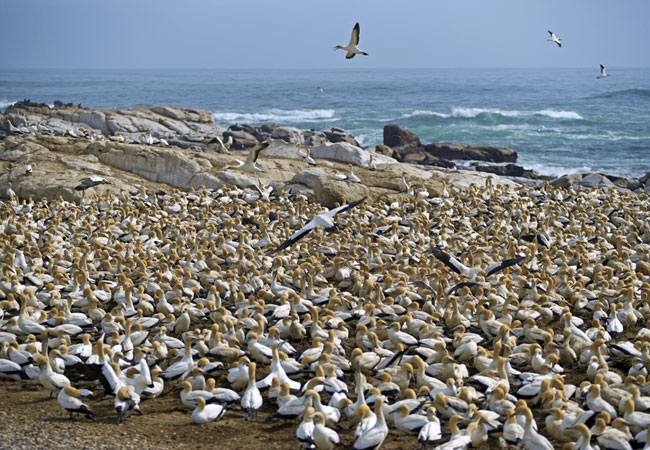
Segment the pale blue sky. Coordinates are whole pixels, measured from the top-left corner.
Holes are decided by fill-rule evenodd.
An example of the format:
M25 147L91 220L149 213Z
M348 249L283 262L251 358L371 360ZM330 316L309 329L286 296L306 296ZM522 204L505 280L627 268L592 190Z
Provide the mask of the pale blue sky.
M401 2L377 0L331 0L318 2L306 0L247 0L225 1L191 0L24 0L16 1L0 0L0 28L4 37L0 50L0 68L406 68L503 67L593 67L602 62L609 67L650 67L650 0L447 0L405 0ZM357 20L361 25L360 48L369 53L368 57L358 56L348 62L341 51L331 51L335 44L347 44L351 29ZM553 30L564 42L562 49L547 41L547 29Z

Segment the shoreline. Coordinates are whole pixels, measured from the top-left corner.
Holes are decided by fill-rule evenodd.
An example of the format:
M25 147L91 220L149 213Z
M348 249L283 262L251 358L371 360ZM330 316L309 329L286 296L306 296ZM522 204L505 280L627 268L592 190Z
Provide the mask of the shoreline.
M0 150L4 148L4 156L0 159L11 174L0 178L0 189L12 179L19 196L61 195L61 189L54 189L52 180L42 179L48 187L36 186L33 177L23 190L23 178L17 163L24 169L29 162L37 170L41 159L51 171L53 153L55 162L80 171L78 182L94 173L99 176L114 175L121 189L141 180L138 184L165 183L183 189L233 184L243 186L253 184L254 175L229 172L227 168L234 160L234 156L266 141L272 143L261 158L274 158L273 171L261 176L266 184L281 183L315 198L314 191L320 189L324 179L304 181L299 175L306 167L300 164L305 148L310 148L315 159L327 171L342 172L343 166L351 164L359 169L369 169L371 154L374 166L392 167L386 180L367 186L371 192L379 189L399 191L398 182L389 182L393 174L413 176L412 182L419 184L431 177L419 173L435 171L437 179L450 183L482 183L486 176L496 176L500 182L535 185L548 181L555 186L580 186L650 192L649 175L630 179L594 173L565 175L555 178L539 175L516 164L517 152L511 149L444 143L423 144L416 135L398 125L385 125L384 130L384 145L362 148L354 136L343 129L307 130L268 124L257 126L236 123L226 128L216 125L210 112L201 109L158 106L125 110L90 109L69 103L56 102L53 109L46 104L24 101L12 105L0 117ZM126 162L116 161L117 153L130 154L134 149L139 156L131 155ZM68 186L62 186L68 199L80 199ZM287 173L299 177L297 181L279 172L283 167L282 159L286 160ZM148 166L166 166L175 165L165 174ZM335 196L339 201L345 200L340 189ZM173 172L179 169L183 172L181 176ZM148 129L152 136L145 140ZM127 174L115 174L116 169Z

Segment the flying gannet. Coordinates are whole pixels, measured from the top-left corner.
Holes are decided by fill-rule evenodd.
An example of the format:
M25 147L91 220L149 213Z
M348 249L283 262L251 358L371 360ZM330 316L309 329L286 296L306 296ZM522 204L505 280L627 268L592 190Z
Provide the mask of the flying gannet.
M334 216L340 213L342 213L362 203L367 197L360 198L361 199L339 207L331 209L329 211L316 215L313 219L275 249L270 252L272 253L276 253L290 246L305 236L315 228L320 227L324 228L328 231L333 231L337 229L336 225L333 221Z
M514 258L501 261L485 269L478 267L469 268L452 256L446 253L437 247L432 247L432 252L436 258L456 273L463 275L473 280L475 279L477 275L485 270L485 276L487 277L506 268L520 263L527 258L524 256L518 256Z
M253 173L266 172L262 169L256 166L256 162L258 157L261 152L269 146L270 142L266 141L261 144L250 149L245 163L239 160L234 160L240 165L236 166L231 166L228 168L235 169Z
M606 69L604 65L600 64L600 69L601 67L600 74L597 78L598 79L609 77L611 75L606 73Z
M359 49L357 46L359 42L360 27L358 21L354 27L352 31L350 40L347 46L339 45L336 46L335 49L341 49L346 51L346 59L351 59L357 54L368 55L367 53Z
M547 40L556 43L560 48L562 47L561 38L558 38L552 31L548 30L549 35L552 38Z

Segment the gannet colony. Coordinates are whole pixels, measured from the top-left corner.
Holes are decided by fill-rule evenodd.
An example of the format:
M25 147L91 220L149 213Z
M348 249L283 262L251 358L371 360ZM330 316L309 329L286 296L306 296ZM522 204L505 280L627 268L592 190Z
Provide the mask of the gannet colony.
M195 433L214 433L229 416L238 418L242 431L271 423L288 426L296 439L284 447L377 449L403 434L411 448L463 449L468 447L611 449L649 448L650 384L646 379L650 365L650 247L649 202L647 194L579 187L555 188L547 183L513 188L491 183L489 177L484 185L447 186L440 195L406 191L394 202L357 198L329 211L298 193L232 187L158 191L147 189L73 203L63 200L18 200L12 192L0 204L0 375L5 389L37 389L48 404L58 401L59 409L32 407L31 415L40 419L107 422L116 429L143 420L161 397L182 412L178 424L198 423ZM247 442L253 448L267 448L263 442Z

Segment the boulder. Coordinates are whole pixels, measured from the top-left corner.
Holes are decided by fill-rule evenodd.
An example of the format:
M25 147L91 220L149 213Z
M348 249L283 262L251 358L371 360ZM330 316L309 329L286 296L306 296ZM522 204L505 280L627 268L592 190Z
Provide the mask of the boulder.
M424 150L433 156L443 159L469 160L473 160L495 162L516 162L517 158L517 152L512 149L489 146L473 146L451 143L433 143L424 146Z
M582 179L576 182L577 185L594 188L612 187L615 184L605 176L601 174L597 173L594 173L583 176Z
M209 161L205 159L194 159L191 153L183 152L167 148L130 144L124 144L102 143L90 146L89 150L103 163L138 175L152 181L164 183L183 188L190 187L192 179L196 173L210 170L212 167Z
M421 142L417 135L397 124L389 124L384 126L383 131L383 144L390 147L411 147L416 148L421 146Z
M480 164L475 166L475 170L479 171L484 172L492 173L500 176L523 177L527 175L531 175L533 173L530 171L525 169L521 166L513 164L497 165L482 165Z
M305 146L314 146L322 144L320 143L328 142L327 136L326 136L325 132L318 130L310 130L303 133L303 138Z
M291 181L292 184L301 184L306 186L312 190L314 194L314 200L330 208L335 206L344 204L348 202L357 200L368 195L369 191L368 187L360 183L354 183L336 180L320 169L316 168L310 168L296 174Z
M223 133L223 138L227 140L229 136L233 138L233 142L230 148L234 150L240 150L247 149L253 147L259 143L256 137L249 133L243 130L233 130L229 129Z
M639 180L643 185L647 184L650 179L650 172L646 172L643 176L639 178Z
M332 127L331 130L322 130L328 140L333 143L345 142L351 144L355 146L360 146L360 145L354 136L350 133L344 130L337 128Z
M550 184L555 187L566 188L579 181L582 180L582 174L576 173L572 173L574 174L569 174L563 175L550 181Z
M271 137L275 139L280 139L286 142L298 144L303 142L302 135L300 130L294 127L276 127L271 133Z
M324 143L311 148L311 156L314 158L321 158L343 163L347 164L351 164L362 167L368 164L370 159L370 152L359 147L345 142L337 143ZM389 164L397 162L395 159L379 154L374 154L373 159L375 164Z

